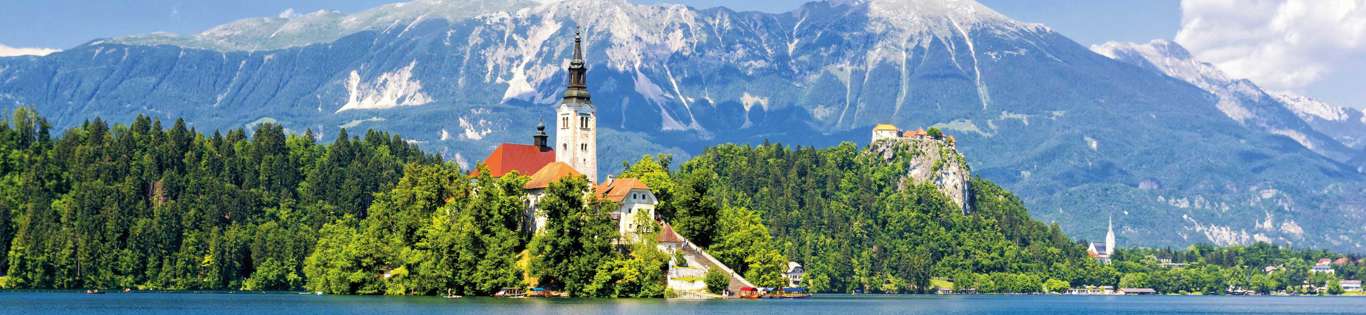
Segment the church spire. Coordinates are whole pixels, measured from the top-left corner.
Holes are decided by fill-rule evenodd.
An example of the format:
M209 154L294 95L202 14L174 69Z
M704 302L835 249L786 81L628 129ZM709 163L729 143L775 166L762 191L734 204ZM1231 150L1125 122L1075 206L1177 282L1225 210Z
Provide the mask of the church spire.
M573 55L568 68L568 85L564 95L563 103L584 104L591 104L589 93L586 87L586 68L582 48L582 40L580 32L576 30L575 34Z
M1107 227L1107 232L1105 242L1106 247L1105 251L1107 256L1113 253L1116 245L1115 236L1113 232L1113 220L1112 215L1109 219L1109 223Z

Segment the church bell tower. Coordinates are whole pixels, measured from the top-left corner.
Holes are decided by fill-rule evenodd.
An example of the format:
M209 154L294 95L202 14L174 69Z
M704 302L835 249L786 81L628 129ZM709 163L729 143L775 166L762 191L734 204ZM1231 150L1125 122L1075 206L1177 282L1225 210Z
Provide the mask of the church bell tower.
M595 110L586 87L586 67L582 52L581 35L576 31L574 41L573 56L568 68L568 85L561 102L556 109L556 161L566 163L587 177L590 182L596 183L597 178L596 143L596 122Z

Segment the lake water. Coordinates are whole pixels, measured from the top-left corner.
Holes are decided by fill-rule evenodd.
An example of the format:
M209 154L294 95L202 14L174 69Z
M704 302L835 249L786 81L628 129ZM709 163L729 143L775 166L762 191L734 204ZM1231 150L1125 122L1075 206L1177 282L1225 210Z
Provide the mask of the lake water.
M468 298L452 300L436 297L321 296L288 293L267 294L247 293L146 293L89 295L71 292L0 292L0 314L287 314L294 315L317 314L709 314L775 314L779 315L834 314L1154 314L1366 314L1366 297L1234 297L1128 296L873 296L823 295L803 300L723 300L701 301L558 299L518 299Z

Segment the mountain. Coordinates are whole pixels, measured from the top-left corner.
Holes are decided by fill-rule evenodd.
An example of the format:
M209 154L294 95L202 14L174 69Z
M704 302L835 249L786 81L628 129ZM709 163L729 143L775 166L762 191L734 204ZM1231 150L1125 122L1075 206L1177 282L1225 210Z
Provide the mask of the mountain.
M1366 114L1360 109L1336 106L1305 96L1298 95L1288 92L1281 92L1274 95L1278 100L1316 130L1333 137L1345 145L1359 150L1366 149Z
M1309 149L1338 161L1351 160L1358 152L1306 122L1318 115L1326 115L1330 121L1343 121L1348 114L1343 109L1301 98L1279 94L1274 95L1263 90L1254 83L1245 79L1232 79L1211 64L1195 60L1185 48L1176 43L1165 40L1155 40L1148 43L1131 43L1109 42L1091 47L1093 51L1119 61L1128 63L1185 81L1218 97L1217 108L1227 116L1245 126L1288 137ZM1286 101L1292 98L1296 101L1292 104Z
M640 5L618 0L508 1L493 3L462 1L412 1L347 15L329 12L238 21L193 35L154 34L99 40L42 57L0 58L0 108L29 103L62 128L95 116L123 122L140 113L185 118L199 130L235 128L273 120L298 133L307 128L327 139L343 128L393 131L469 167L500 142L528 142L534 126L547 116L565 87L565 65L576 29L584 32L589 84L599 114L601 173L610 174L645 153L672 153L680 161L712 144L773 142L813 146L867 140L872 124L890 122L907 129L936 126L954 134L974 173L1014 190L1041 220L1057 222L1074 237L1098 239L1104 235L1105 219L1113 215L1120 245L1179 245L1197 242L1229 244L1265 241L1357 251L1366 229L1362 195L1366 177L1333 153L1341 150L1285 112L1257 102L1245 108L1252 116L1232 118L1220 96L1162 72L1105 57L1042 25L1019 22L972 1L876 0L812 2L786 13L737 12L726 8L697 9L678 5Z

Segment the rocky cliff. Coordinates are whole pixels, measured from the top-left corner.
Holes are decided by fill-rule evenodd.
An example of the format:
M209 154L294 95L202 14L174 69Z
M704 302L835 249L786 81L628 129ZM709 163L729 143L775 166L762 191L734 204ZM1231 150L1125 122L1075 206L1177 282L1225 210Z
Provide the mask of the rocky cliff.
M869 145L869 152L881 156L882 160L890 162L896 160L899 154L911 154L906 173L898 184L899 189L903 189L912 183L919 182L931 183L942 193L951 199L967 214L972 211L968 202L971 191L970 183L971 171L963 155L952 145L940 140L903 138L892 140L882 140Z

